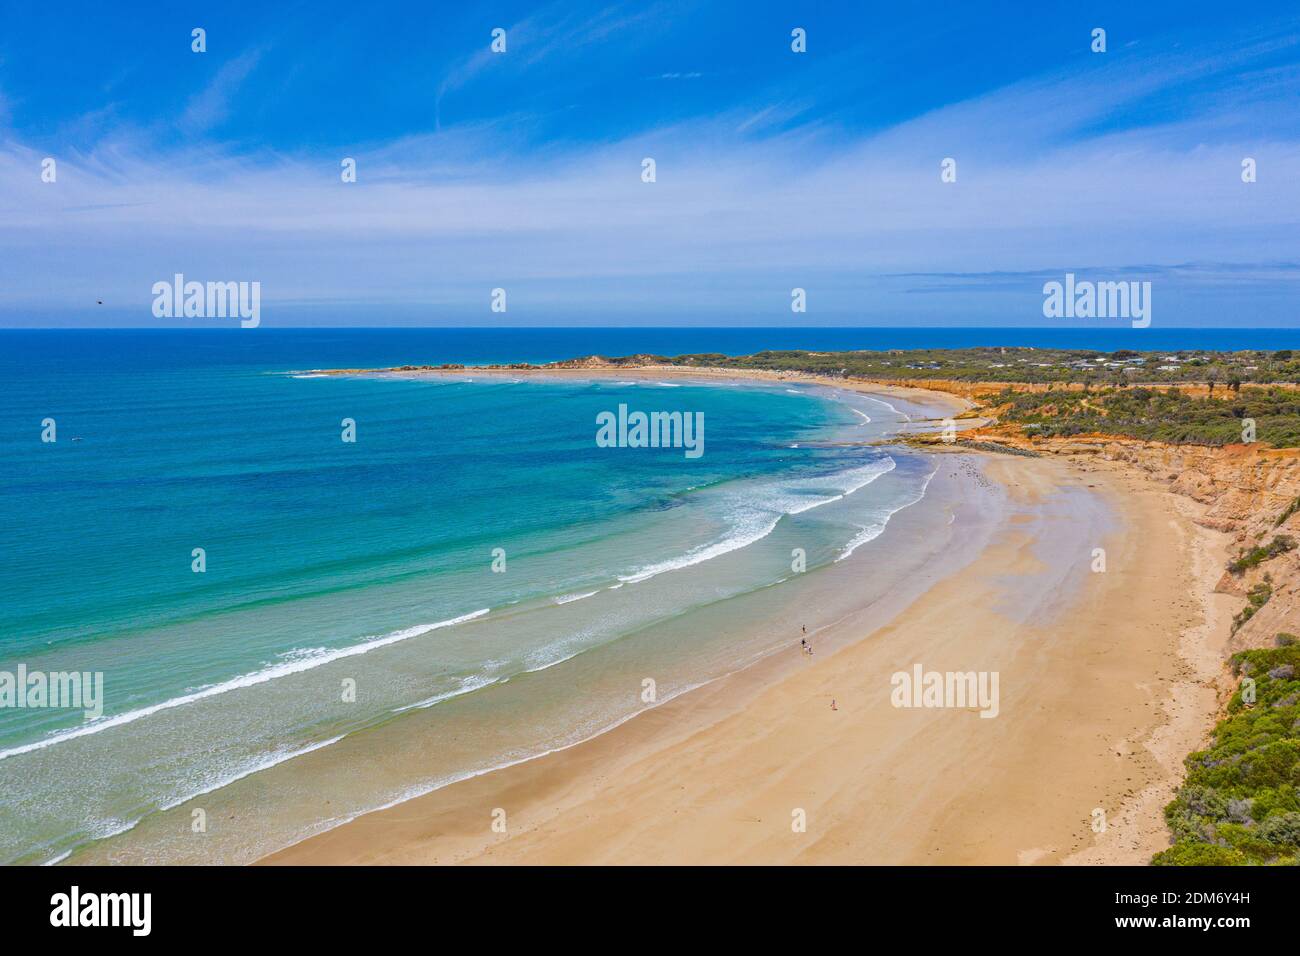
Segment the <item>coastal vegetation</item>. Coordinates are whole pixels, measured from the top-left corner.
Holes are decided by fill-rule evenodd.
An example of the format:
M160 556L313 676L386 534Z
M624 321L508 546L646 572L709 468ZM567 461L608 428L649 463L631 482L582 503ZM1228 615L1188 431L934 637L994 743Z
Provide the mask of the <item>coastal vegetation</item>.
M1020 424L1030 435L1059 436L1100 433L1175 444L1224 445L1254 439L1278 447L1300 446L1300 392L1275 386L1243 388L1220 399L1172 388L1133 387L1086 391L1057 389L1027 393L1009 388L988 400L1002 422Z
M1233 634L1252 617L1271 599L1273 590L1271 580L1266 573L1265 579L1251 588L1247 595L1247 603L1243 610L1233 617L1232 630Z
M1242 551L1236 559L1228 563L1227 570L1231 573L1239 576L1247 570L1256 567L1263 562L1279 555L1295 549L1296 545L1295 539L1288 535L1276 535L1267 545L1257 546L1251 549Z
M1231 658L1232 671L1241 681L1228 705L1226 717L1215 727L1211 747L1186 757L1187 777L1164 812L1174 844L1152 858L1155 865L1300 864L1300 678L1300 646L1290 643L1276 648L1240 651Z
M639 355L606 360L615 364L663 364L786 371L881 380L946 380L980 383L1043 383L1094 387L1173 383L1203 385L1212 390L1236 393L1245 384L1300 383L1300 359L1289 350L1216 352L1199 350L1146 351L1122 350L1107 353L1091 350L983 347L979 348L816 352L800 350L770 350L743 356L703 353L672 357Z
M801 374L945 388L975 399L1002 424L1016 425L1029 438L1101 434L1167 443L1218 446L1255 440L1277 448L1300 446L1300 359L1289 350L1220 352L1199 351L1137 352L990 347L986 348L824 352L794 350L764 351L742 356L707 353L667 356L644 354L607 358L594 356L556 364L563 367L660 365Z
M1274 527L1280 526L1300 508L1300 497L1296 497L1290 504L1278 517L1274 523Z

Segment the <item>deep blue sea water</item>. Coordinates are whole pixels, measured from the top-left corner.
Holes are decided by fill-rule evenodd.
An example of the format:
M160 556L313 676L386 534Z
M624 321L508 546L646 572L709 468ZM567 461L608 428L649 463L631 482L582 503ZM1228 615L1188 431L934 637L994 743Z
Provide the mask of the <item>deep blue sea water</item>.
M918 328L835 328L379 329L260 329L246 330L0 330L0 372L13 363L69 372L111 361L122 372L143 368L204 368L228 366L251 368L318 368L513 361L546 362L590 354L621 355L642 352L668 355L712 351L738 356L766 349L812 349L816 350L1020 346L1092 349L1104 351L1186 349L1226 350L1300 348L1300 329L1188 329Z

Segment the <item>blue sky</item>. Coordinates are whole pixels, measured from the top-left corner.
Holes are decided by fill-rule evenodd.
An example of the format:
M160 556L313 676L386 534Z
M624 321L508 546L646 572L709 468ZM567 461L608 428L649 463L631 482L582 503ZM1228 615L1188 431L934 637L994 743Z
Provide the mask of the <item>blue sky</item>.
M263 325L1045 325L1041 284L1071 271L1085 278L1151 280L1154 326L1297 326L1300 314L1300 8L1288 3L549 3L36 4L0 1L0 327L82 325L153 326L151 284L181 271L188 279L261 282ZM807 289L808 313L790 313L790 288ZM488 310L494 287L508 290L508 314ZM342 158L357 159L358 182L340 182ZM1259 182L1241 183L1240 162L1256 159ZM489 52L494 27L507 30L507 53ZM940 182L939 162L957 159L957 182ZM807 53L790 51L792 28L807 30ZM191 52L192 28L207 30L207 53ZM1106 29L1107 52L1090 52L1093 28ZM655 158L657 182L641 182L642 158ZM57 160L57 182L41 182L43 158Z

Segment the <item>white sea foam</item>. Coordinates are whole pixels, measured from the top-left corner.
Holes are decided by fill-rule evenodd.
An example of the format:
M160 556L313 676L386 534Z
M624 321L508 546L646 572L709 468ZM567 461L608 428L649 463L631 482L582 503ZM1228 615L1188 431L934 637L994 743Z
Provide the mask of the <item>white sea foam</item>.
M761 523L742 528L727 537L708 545L699 547L681 556L646 566L628 575L620 575L619 580L625 583L638 583L663 573L699 564L747 546L767 536L776 526L782 516L778 514Z
M932 471L922 482L917 494L912 498L885 512L875 520L864 526L860 530L845 546L842 552L835 558L835 562L841 561L851 556L858 548L879 536L884 530L892 516L898 512L920 501L925 495L928 485L936 472Z
M403 629L350 646L330 650L318 649L313 653L289 659L208 687L152 705L100 720L69 730L58 732L38 741L0 751L0 760L135 722L151 715L232 691L265 683L285 676L310 670L341 659L357 656L439 629L463 623L487 615L490 609L485 608L453 619Z
M841 561L851 556L858 548L879 536L884 530L888 521L888 515L881 519L863 527L845 546L841 554L835 558L835 562Z
M159 812L168 811L191 800L223 788L252 775L311 752L327 747L344 739L348 735L345 734L289 751L282 750L275 751L258 759L254 765L202 788L189 793L160 806ZM133 830L145 819L143 815L129 822L117 820L100 822L99 826L92 828L91 841L108 839ZM40 864L44 866L56 866L71 856L74 850L68 850Z
M395 708L391 712L395 714L415 709L426 709L444 701L466 694L498 682L499 678L486 676L463 678L455 689L441 693L415 703Z
M594 596L599 591L590 591L592 592L577 593L564 595L553 598L553 602L557 605L561 605L574 602L589 597Z
M889 402L874 396L864 395L865 399L881 405L885 407L908 422L913 421L908 414L901 411Z
M619 581L626 583L639 583L660 574L696 565L748 546L768 536L784 516L800 514L850 495L896 467L894 460L888 456L868 464L830 475L773 484L764 489L747 489L725 517L729 527L727 535L716 541L698 547L682 555L639 568L629 574L619 576ZM833 491L838 493L815 496L806 493L815 490Z
M453 784L528 762L556 753L568 750L617 728L650 709L663 705L681 695L713 682L708 680L686 685L670 693L660 695L656 703L648 707L636 709L618 718L595 731L555 746L527 755L447 777L443 779L411 787L389 801L369 809L364 809L327 822L326 826L319 827L315 832L320 832L343 825L365 814L379 812Z
M161 811L170 810L197 797L205 795L232 784L253 774L266 770L295 758L329 746L342 740L347 734L342 734L329 739L291 750L277 750L258 758L255 763L214 783L175 799L159 807Z

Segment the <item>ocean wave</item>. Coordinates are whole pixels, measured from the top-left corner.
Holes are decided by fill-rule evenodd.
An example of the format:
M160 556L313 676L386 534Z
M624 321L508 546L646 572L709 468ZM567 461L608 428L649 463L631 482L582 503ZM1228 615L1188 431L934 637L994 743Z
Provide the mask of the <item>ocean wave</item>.
M74 729L58 732L40 740L0 751L0 760L45 748L69 740L86 736L131 723L160 712L236 690L265 683L285 676L310 670L338 660L360 655L436 630L460 624L487 615L491 609L485 608L452 619L403 629L350 646L329 650L319 649L207 687L159 703L93 722Z
M556 597L552 599L554 604L559 605L567 604L593 596L600 592L596 591L589 592L569 594Z
M889 402L871 395L863 395L865 399L884 406L907 422L912 422L911 416L901 411Z
M281 749L263 756L253 765L226 777L215 783L189 793L159 806L156 812L166 812L196 798L214 792L252 775L311 752L325 748L344 739L347 735L344 734L288 751ZM111 838L133 830L148 817L148 812L128 822L117 820L100 821L99 825L93 828L86 842L91 843ZM54 866L68 859L80 845L63 852L44 862L41 866Z
M928 485L936 472L932 471L922 482L917 494L912 498L891 509L869 524L861 527L860 531L847 543L842 551L834 560L838 562L848 558L860 547L879 536L885 529L891 517L902 510L920 501L925 495Z
M749 546L771 534L784 516L800 514L851 495L894 468L896 463L886 456L868 464L829 475L775 483L764 489L748 490L724 518L730 526L727 534L719 540L695 548L682 555L644 566L618 578L621 583L639 583L664 573L696 565ZM807 494L817 490L836 492L819 496Z
M390 712L395 714L417 709L426 709L444 701L469 693L499 682L499 677L482 675L482 676L463 678L455 689L441 693L415 703L395 708Z
M380 812L451 785L571 749L619 727L643 713L661 706L682 695L711 683L720 678L687 684L669 693L660 694L655 703L620 716L613 721L594 731L583 734L574 739L518 757L449 776L441 779L407 788L394 798L373 807L356 811L346 816L329 821L324 830L334 829L367 814Z
M777 514L760 526L744 529L711 544L694 549L684 555L643 567L628 575L620 575L619 580L624 583L639 583L663 573L695 565L748 546L765 537L773 531L783 515Z
M252 765L214 783L175 799L159 807L159 811L170 810L200 796L206 795L254 774L266 770L295 758L332 745L344 739L348 735L342 734L332 738L290 750L279 749L262 756Z

